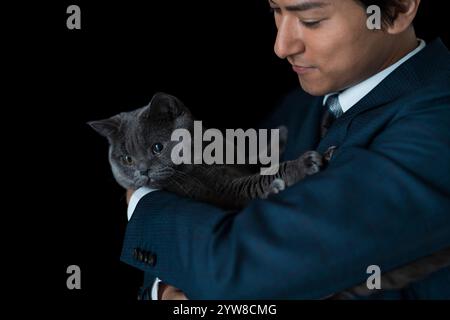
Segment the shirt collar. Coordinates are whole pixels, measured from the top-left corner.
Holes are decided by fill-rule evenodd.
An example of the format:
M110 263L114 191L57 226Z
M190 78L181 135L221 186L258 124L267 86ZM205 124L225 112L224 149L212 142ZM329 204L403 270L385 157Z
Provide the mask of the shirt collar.
M358 84L348 88L341 92L334 92L326 95L323 100L323 106L329 97L335 94L339 93L338 99L344 113L347 111L362 99L380 83L396 69L405 62L423 49L426 45L425 41L421 39L418 39L419 43L418 47L405 56L394 64L380 72L363 81Z

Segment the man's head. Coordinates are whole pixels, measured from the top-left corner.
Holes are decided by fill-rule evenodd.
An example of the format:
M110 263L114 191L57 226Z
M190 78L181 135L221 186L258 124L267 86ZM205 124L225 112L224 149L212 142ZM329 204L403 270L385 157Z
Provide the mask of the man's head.
M281 58L286 58L293 66L302 87L306 92L317 96L342 90L366 79L394 63L410 51L417 45L416 38L412 23L421 0L269 0L269 4L273 8L276 25L278 30L275 46L275 53ZM382 28L371 30L366 26L369 15L366 10L369 5L377 5L382 11Z

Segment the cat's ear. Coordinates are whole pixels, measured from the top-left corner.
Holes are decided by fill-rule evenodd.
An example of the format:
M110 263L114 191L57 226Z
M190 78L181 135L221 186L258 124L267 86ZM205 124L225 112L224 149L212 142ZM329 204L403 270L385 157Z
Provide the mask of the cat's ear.
M102 136L109 138L115 135L119 132L120 124L121 126L121 121L120 117L115 116L110 118L101 120L88 122L88 126L89 125Z
M175 119L184 114L187 110L183 103L177 98L171 95L161 92L157 92L152 98L152 99L147 107L145 107L141 114L141 118L148 118L154 115L163 116L170 119Z

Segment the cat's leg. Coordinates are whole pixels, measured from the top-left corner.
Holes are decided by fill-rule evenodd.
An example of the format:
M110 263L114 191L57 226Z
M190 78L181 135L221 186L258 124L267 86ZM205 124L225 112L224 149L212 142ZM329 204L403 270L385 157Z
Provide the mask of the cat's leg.
M250 200L258 198L266 199L271 193L277 193L294 184L301 180L307 176L319 172L323 164L323 160L321 155L314 151L308 151L297 159L291 161L287 161L280 164L277 173L272 175L268 175L254 174L249 176L234 178L229 185L227 192L237 199L243 199Z
M287 161L281 164L280 165L279 173L280 177L285 183L287 188L303 179L308 175L312 175L319 172L324 163L323 156L315 151L306 151L303 155L296 159L291 161Z
M336 147L332 146L326 151L322 157L318 153L314 151L306 152L300 159L300 164L306 168L306 175L310 175L318 172L323 164L323 161L329 162L331 159ZM271 187L271 193L276 194L283 190L287 187L285 182L282 178L277 178L272 182ZM291 184L295 183L296 181L292 182Z

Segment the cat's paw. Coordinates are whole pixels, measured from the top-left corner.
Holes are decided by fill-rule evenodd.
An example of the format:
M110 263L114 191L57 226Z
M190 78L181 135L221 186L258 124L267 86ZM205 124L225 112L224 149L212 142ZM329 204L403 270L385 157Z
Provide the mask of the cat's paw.
M282 191L286 188L286 184L283 179L278 179L280 178L273 180L270 186L271 193L276 194L277 194L281 191Z
M305 174L307 175L311 175L316 173L320 171L320 170L323 165L323 157L318 152L314 151L309 151L302 155L301 160L304 170Z

